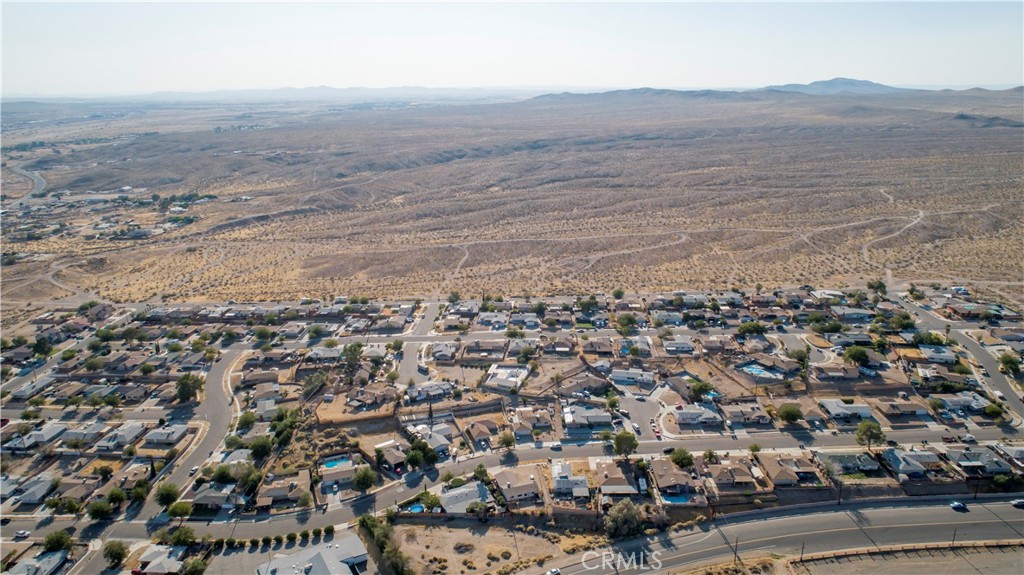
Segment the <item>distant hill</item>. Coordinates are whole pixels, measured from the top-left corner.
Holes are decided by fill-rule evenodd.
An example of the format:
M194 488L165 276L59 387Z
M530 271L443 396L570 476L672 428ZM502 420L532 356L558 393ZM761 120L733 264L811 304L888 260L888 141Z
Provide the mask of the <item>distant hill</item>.
M519 100L544 92L538 89L521 88L428 88L415 86L382 88L367 88L359 87L337 88L326 86L299 88L251 89L202 92L160 92L132 97L135 101L186 102L213 101L256 102L301 101L372 102L400 101L455 102L477 102Z
M858 94L863 95L879 95L912 92L916 90L893 87L869 81L844 78L835 78L830 80L816 81L809 84L792 84L769 86L759 91L795 92L812 95Z

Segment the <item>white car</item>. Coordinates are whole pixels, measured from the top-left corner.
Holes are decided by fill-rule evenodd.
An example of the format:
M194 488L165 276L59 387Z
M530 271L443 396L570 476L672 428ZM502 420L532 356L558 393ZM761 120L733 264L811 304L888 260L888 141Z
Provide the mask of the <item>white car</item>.
M1024 508L1024 499L1017 499L1010 501L1011 505L1017 508Z
M30 535L30 531L20 530L15 533L15 538L17 539L21 539L28 538Z
M635 431L640 432L641 428L640 425L634 422L633 424L632 422L632 426Z
M547 575L560 575L561 573L560 569L556 568L551 568L547 573Z

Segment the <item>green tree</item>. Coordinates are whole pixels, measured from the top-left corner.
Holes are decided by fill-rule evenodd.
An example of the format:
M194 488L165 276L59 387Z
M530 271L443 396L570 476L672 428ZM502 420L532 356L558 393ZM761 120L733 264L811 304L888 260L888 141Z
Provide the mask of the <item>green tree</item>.
M885 435L878 423L871 421L862 421L857 428L855 434L858 444L865 445L869 451L872 444L879 444L885 442Z
M118 487L115 487L108 493L106 499L111 505L115 506L119 506L124 503L127 499L127 495L124 490Z
M461 299L461 294L456 291L451 291L447 299L448 303L453 305L458 303Z
M507 450L511 450L515 446L516 442L514 435L509 431L505 431L500 434L498 438L498 442L499 446Z
M622 299L625 294L624 290L620 288L618 288L614 290L613 289L612 294L613 298L618 299Z
M720 459L717 453L713 449L709 449L704 452L703 457L705 464L716 464L720 462Z
M108 519L113 512L113 509L111 503L107 501L96 501L89 504L87 508L87 513L91 519L98 521Z
M207 566L206 562L197 557L196 557L185 560L182 570L182 575L203 575Z
M843 358L845 362L860 366L866 365L869 360L867 349L863 347L854 345L846 349L843 355Z
M178 500L180 496L180 489L173 483L166 482L161 484L157 487L156 496L156 501L161 505L165 507L169 506Z
M627 431L623 431L615 435L614 440L614 452L618 455L625 457L635 452L639 446L639 442L637 438L633 433Z
M1021 371L1019 358L1008 352L1006 352L1000 355L999 360L1001 366L1006 372L1015 376L1019 375L1020 371Z
M765 326L755 321L749 321L741 324L737 329L737 333L741 335L763 334L768 330Z
M630 499L623 499L610 508L604 518L604 526L606 534L613 539L626 538L640 533L643 529L643 522L641 513L639 508L634 505Z
M171 504L168 508L167 513L169 517L183 520L188 517L193 513L193 504L185 501L178 501Z
M702 397L713 390L713 386L709 383L704 381L699 381L691 385L690 390L692 401L700 401Z
M78 353L78 349L65 349L61 354L61 361L68 361L74 358Z
M104 558L112 569L118 568L129 555L129 548L125 543L115 540L109 540L104 544L102 553Z
M794 404L786 404L781 407L778 412L778 415L780 419L788 424L792 424L804 418L802 412L798 406Z
M86 361L84 366L86 370L91 373L96 372L104 368L104 363L103 359L97 356L95 356L90 358Z
M250 411L244 411L239 417L236 428L241 430L248 429L252 427L258 420L257 416L254 412Z
M205 383L205 379L196 375L190 374L185 374L178 379L176 383L176 391L177 399L182 403L186 403L195 399L198 393L202 390Z
M694 463L694 457L686 448L675 448L670 455L670 459L674 464L683 469L692 467Z
M48 357L53 350L53 345L47 338L37 338L32 347L34 353L41 356Z
M45 551L49 551L70 550L73 544L73 540L69 533L63 530L50 533L45 537L43 545Z
M618 409L620 405L620 401L618 397L611 394L606 400L606 406L607 410L612 411Z
M250 443L249 448L252 452L253 458L257 460L262 460L270 454L273 448L273 444L270 438L263 436L255 439Z
M359 490L364 491L373 486L377 480L377 473L368 466L364 466L356 469L353 476L353 485Z
M1003 407L993 403L988 405L984 409L984 413L987 417L992 418L999 418L1003 416L1004 412Z
M178 526L171 535L170 539L170 543L175 546L190 546L197 540L193 529L187 526Z

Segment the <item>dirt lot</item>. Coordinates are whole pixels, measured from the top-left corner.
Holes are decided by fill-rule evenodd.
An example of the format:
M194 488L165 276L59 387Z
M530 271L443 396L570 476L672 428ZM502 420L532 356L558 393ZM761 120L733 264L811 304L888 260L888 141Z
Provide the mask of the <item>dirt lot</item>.
M549 530L520 525L509 528L492 523L484 524L474 521L448 523L447 526L399 524L395 527L396 538L403 552L412 559L413 571L417 573L430 573L429 566L448 562L448 573L492 573L515 564L543 566L545 561L598 546L605 541L601 536L571 534L563 530Z

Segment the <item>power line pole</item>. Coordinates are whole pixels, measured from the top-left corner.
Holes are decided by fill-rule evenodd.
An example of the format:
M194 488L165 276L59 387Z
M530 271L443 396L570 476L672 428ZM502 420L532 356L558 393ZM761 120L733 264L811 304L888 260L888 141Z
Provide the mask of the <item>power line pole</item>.
M956 536L957 532L957 528L954 528L953 534L951 542L951 546L954 545L955 545Z
M738 534L735 539L734 548L734 558L735 562L739 562L738 550L739 540Z
M805 546L805 542L802 542L800 556L800 561L802 562L804 555Z

